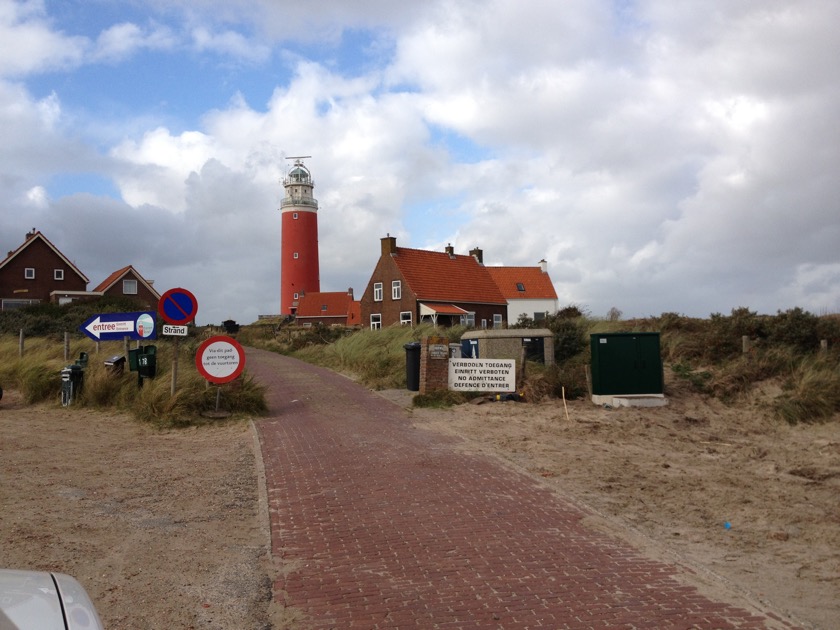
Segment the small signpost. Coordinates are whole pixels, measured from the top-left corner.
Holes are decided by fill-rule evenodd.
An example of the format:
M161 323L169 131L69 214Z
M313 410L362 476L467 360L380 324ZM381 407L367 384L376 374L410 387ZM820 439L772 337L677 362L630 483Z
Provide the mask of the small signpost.
M245 363L245 353L243 347L233 338L222 335L218 335L205 340L199 347L196 353L196 366L198 371L207 381L219 385L229 382L240 376L244 369ZM216 397L216 413L219 413L219 405L221 388L217 388Z
M167 324L162 327L162 334L169 336L175 336L172 369L171 394L174 395L176 388L178 368L179 341L181 336L187 336L188 332L187 324L194 321L198 308L197 300L191 292L182 288L174 288L165 292L161 297L158 304L158 312Z
M135 312L133 313L113 313L99 314L90 318L80 326L80 330L89 337L97 341L121 340L127 337L134 340L142 341L156 338L156 324L154 312Z
M245 361L245 353L241 345L233 338L222 335L218 335L205 340L199 347L196 354L196 366L200 374L211 383L218 384L226 383L238 378L244 369Z

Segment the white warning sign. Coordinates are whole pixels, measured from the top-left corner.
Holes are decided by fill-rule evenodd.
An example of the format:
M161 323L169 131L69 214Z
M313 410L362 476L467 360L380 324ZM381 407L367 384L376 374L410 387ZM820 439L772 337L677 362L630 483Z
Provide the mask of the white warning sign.
M449 389L456 391L480 391L511 392L516 391L515 360L477 359L451 359L449 363L448 380Z

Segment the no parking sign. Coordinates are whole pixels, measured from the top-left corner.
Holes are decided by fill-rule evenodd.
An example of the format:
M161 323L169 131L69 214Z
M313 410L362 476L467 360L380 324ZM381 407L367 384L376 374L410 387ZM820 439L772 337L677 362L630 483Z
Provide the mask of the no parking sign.
M158 306L158 311L162 318L168 323L174 325L183 325L187 324L195 319L198 307L196 297L189 291L182 288L174 288L167 291L161 296Z

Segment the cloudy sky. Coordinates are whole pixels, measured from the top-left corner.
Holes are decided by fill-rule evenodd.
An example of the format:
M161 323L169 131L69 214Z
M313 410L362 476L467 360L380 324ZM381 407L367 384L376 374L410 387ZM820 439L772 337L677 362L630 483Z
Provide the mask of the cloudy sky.
M388 232L401 246L439 250L450 242L459 254L480 246L487 264L534 265L545 258L562 305L576 304L601 317L613 306L629 317L675 312L702 317L744 306L765 314L800 306L815 313L840 312L840 2L832 0L437 0L407 3L384 0L190 0L0 0L0 252L16 249L33 226L41 231L97 285L112 271L131 263L162 292L175 286L190 289L199 301L198 323L247 322L279 311L281 180L292 156L307 155L319 204L321 290L363 292Z

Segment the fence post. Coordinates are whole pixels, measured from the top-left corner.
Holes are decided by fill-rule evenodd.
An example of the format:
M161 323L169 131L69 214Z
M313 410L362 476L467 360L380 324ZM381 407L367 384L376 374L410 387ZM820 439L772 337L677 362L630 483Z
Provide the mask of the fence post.
M742 337L742 352L744 353L748 353L750 348L750 340L749 336L745 335L743 336Z
M20 328L19 337L19 356L22 357L24 353L24 330Z
M821 352L827 352L828 350L828 339L824 339L820 341L820 348Z
M70 345L69 336L69 332L65 331L64 336L64 362L69 360Z

